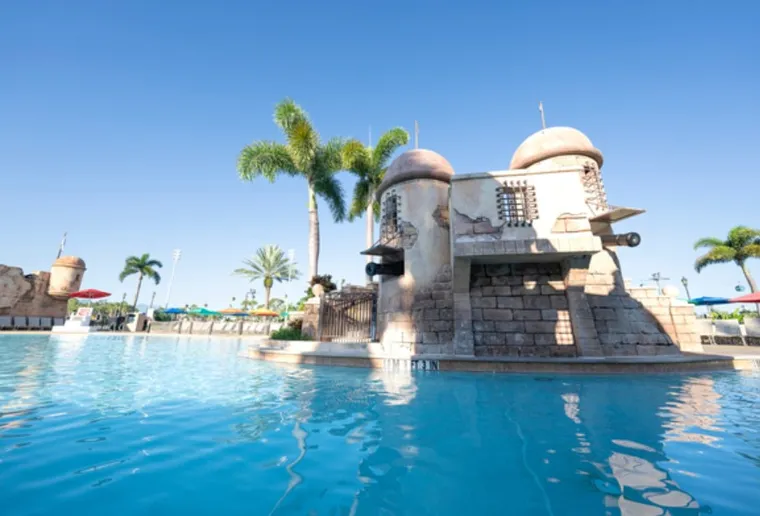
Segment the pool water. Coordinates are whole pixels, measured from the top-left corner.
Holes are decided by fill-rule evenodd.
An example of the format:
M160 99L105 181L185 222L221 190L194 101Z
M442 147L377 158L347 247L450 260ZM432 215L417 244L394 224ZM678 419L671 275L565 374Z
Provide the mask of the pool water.
M85 515L210 514L425 515L502 514L557 515L758 514L760 503L760 375L739 373L629 376L548 376L435 373L391 373L362 369L278 365L240 358L248 343L235 339L159 337L0 335L0 513L5 515L58 514Z

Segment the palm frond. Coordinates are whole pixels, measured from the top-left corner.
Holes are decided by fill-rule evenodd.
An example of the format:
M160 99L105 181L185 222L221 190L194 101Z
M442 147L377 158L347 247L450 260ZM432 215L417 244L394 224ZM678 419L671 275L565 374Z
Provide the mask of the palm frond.
M756 242L758 243L753 243L745 246L741 249L740 253L743 259L752 258L760 258L760 242Z
M316 179L314 183L314 189L316 193L326 201L331 212L335 222L342 222L346 216L346 209L343 189L341 184L337 180L334 173L322 173Z
M283 173L291 176L297 175L298 171L289 153L288 148L281 144L269 141L259 141L245 147L241 152L238 158L237 169L240 178L249 182L260 175L273 183L278 173Z
M293 126L288 135L287 150L293 162L299 170L304 170L311 169L319 149L319 134L308 121L300 121Z
M727 243L718 238L712 237L705 237L701 238L695 242L694 247L695 250L702 248L710 248L725 245Z
M370 152L359 140L352 139L343 144L342 155L343 168L353 173L361 178L366 178L371 174L372 168L372 157Z
M289 137L291 132L298 123L305 122L310 123L308 115L303 109L290 98L286 98L275 106L274 117L275 124L285 133L286 137Z
M712 248L710 251L696 259L694 266L696 272L698 273L707 266L715 264L732 262L736 257L736 252L729 247L721 245Z
M369 181L365 178L361 178L356 184L354 188L352 200L347 219L349 222L353 222L354 220L363 216L366 211L369 202L371 201L370 196L370 188Z
M122 271L119 275L119 281L122 282L129 276L130 276L139 272L137 269L131 266L127 265Z
M729 231L727 244L737 250L747 245L751 244L760 237L760 230L751 228L744 226L736 226Z
M385 168L390 157L402 146L408 144L409 138L408 132L402 128L398 127L385 132L378 141L376 146L373 150L373 168L379 170Z

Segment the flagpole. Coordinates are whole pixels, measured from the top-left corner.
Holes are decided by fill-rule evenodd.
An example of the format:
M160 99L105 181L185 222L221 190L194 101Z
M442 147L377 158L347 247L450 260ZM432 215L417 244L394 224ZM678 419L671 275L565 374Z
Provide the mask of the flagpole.
M419 148L418 142L419 132L419 128L418 121L414 120L414 141L415 149Z
M67 236L67 232L64 232L63 237L59 246L58 255L57 254L57 259L61 257L63 253L66 241Z

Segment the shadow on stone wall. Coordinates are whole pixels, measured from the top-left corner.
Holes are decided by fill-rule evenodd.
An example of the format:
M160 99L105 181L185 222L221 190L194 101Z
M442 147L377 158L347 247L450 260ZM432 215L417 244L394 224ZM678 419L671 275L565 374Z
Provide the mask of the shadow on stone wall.
M660 355L679 354L676 339L679 326L684 340L696 338L688 328L687 318L679 314L679 321L674 320L669 299L656 295L644 302L631 296L626 289L614 249L606 248L592 255L554 258L549 254L556 251L550 240L537 238L534 231L534 239L521 241L526 249L541 249L540 253L521 256L523 263L503 263L496 257L474 258L482 263L473 263L470 268L470 299L475 356L546 357Z

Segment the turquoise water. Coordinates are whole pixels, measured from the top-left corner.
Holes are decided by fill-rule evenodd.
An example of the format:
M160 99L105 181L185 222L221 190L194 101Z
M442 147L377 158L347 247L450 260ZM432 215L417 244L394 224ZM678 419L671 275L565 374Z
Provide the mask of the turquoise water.
M585 377L514 376L441 373L392 374L360 369L284 366L239 358L246 345L234 339L92 336L88 338L0 335L0 513L5 515L58 514L180 514L417 515L508 514L555 515L757 514L760 503L760 376L736 373L722 374Z

